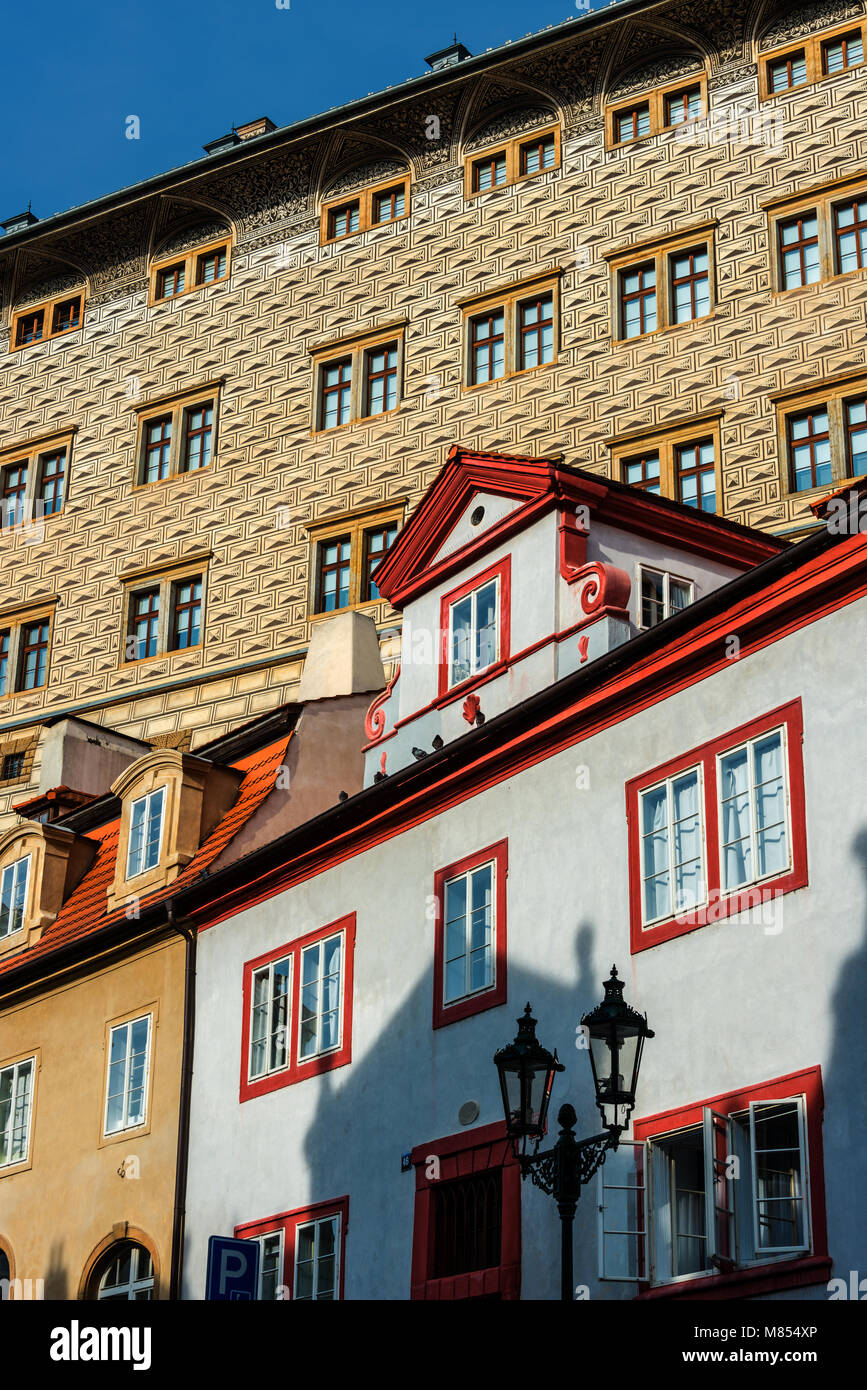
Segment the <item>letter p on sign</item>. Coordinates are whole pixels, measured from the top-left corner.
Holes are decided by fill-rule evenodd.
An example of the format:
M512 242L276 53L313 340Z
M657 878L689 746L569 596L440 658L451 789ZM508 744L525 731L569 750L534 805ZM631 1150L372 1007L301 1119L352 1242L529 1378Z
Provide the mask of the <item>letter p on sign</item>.
M260 1248L258 1242L230 1237L210 1236L208 1246L208 1260L206 1290L206 1299L220 1301L257 1300L259 1295L259 1262Z

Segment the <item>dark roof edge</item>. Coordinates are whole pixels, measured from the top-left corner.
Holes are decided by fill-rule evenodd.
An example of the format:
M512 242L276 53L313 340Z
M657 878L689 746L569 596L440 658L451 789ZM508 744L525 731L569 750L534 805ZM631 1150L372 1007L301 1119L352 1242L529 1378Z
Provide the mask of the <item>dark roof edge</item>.
M526 52L550 42L568 38L574 32L588 32L642 10L661 8L671 0L613 0L612 4L515 41L509 41L490 51L467 59L453 66L427 73L285 126L263 135L250 138L238 146L191 161L43 219L17 233L0 237L0 253L38 240L41 236L98 216L123 205L223 166L246 161L255 153L280 146L365 113L397 98L460 80L469 72L480 72L503 61L504 57Z

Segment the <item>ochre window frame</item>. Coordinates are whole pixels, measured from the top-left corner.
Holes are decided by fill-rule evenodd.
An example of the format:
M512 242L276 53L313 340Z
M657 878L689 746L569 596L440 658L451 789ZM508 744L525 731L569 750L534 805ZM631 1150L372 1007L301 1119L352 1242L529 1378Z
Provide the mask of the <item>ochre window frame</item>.
M467 201L498 192L515 185L560 170L562 160L562 146L561 127L559 122L553 122L506 140L502 140L464 155L464 197ZM539 142L553 135L555 144L555 162L549 167L526 173L521 173L522 151L525 146ZM506 180L487 189L474 188L474 169L480 163L494 159L504 154L506 162Z
M149 269L149 284L148 307L171 304L196 291L208 290L227 283L231 276L232 238L228 232L225 236L173 255L163 255L152 259ZM196 268L199 258L224 249L226 256L226 272L219 279L206 283L196 283ZM174 296L162 296L157 294L157 287L160 274L176 266L184 266L184 289Z
M86 290L83 285L79 290L74 290L36 303L26 308L14 310L12 316L9 351L21 351L38 346L54 339L66 336L81 329L84 323L86 295ZM42 337L29 343L16 343L18 325L21 320L34 315L40 311L44 313ZM78 323L68 328L54 330L53 325L55 313L58 307L77 298L80 302Z
M0 452L0 479L7 467L25 464L27 468L27 482L25 490L25 508L31 515L12 527L6 528L0 518L0 534L26 534L28 527L36 526L63 515L68 499L71 470L73 440L76 432L75 427L66 430L25 440L18 446L4 446ZM64 475L63 502L60 509L44 516L35 516L36 504L39 499L43 461L48 456L65 449L66 457Z
M609 269L611 288L611 330L613 342L629 346L662 332L684 330L706 322L715 315L717 306L716 239L717 219L710 219L678 232L604 253ZM708 257L708 283L710 307L706 314L678 323L673 317L671 261L676 255L705 247ZM657 328L631 338L624 337L621 295L622 276L652 262L655 267Z
M677 130L690 122L678 122L672 125L666 122L666 109L668 101L679 93L698 87L701 95L702 111L694 120L704 119L709 113L707 71L702 69L692 74L658 87L651 87L635 93L628 100L606 101L604 109L605 125L605 150L623 150L653 138L660 134ZM622 141L617 139L616 123L619 117L645 105L649 107L650 129L646 135L638 135Z
M179 479L189 479L210 473L216 466L219 443L219 423L221 394L226 378L220 378L201 386L133 407L137 420L133 481L131 485L133 492L167 485ZM211 402L213 409L213 419L211 439L211 459L207 466L193 470L182 469L184 445L184 422L187 412ZM170 416L172 421L169 469L166 478L144 481L145 468L146 432L148 424Z
M308 620L313 621L323 620L353 610L375 613L388 604L384 598L362 599L361 592L365 576L365 537L368 532L386 529L390 525L397 525L399 535L403 524L406 502L404 498L392 502L359 509L309 522L305 526L310 545L309 559ZM345 607L324 611L317 611L319 596L320 547L344 537L350 538L350 601Z
M821 31L775 49L761 53L758 60L759 72L759 101L763 102L805 91L816 83L845 76L865 66L865 59L836 73L824 72L824 46L835 39L849 37L859 32L863 45L867 31L867 23L854 17L827 30ZM771 90L770 75L771 65L802 51L805 55L807 75L805 82L778 92Z
M27 698L49 689L55 632L55 617L58 600L54 597L36 605L13 605L0 612L0 631L9 633L9 648L7 660L7 688L0 698L0 708L3 708L3 702L22 697ZM48 622L49 629L45 668L45 681L40 685L25 689L20 683L22 671L23 635L25 628L40 622Z
M843 177L794 194L765 201L762 206L768 217L768 229L772 271L772 292L776 295L786 295L815 290L821 285L867 274L867 264L848 271L837 270L837 241L835 223L835 210L848 203L867 200L867 177L863 173ZM809 284L787 287L783 285L781 258L780 228L798 218L812 214L817 217L819 246L819 279Z
M122 619L118 668L126 670L147 666L150 662L165 660L180 656L190 656L204 651L206 639L206 627L208 572L213 552L204 552L183 562L174 560L160 566L124 573L120 577L123 592L122 605ZM199 577L202 585L200 630L201 640L197 645L181 648L169 648L173 618L172 596L176 583ZM132 604L136 594L159 588L158 651L151 656L127 658L127 642L132 636Z
M676 451L679 447L692 445L706 439L713 439L716 485L716 516L724 515L721 445L721 422L724 412L716 410L688 423L680 422L656 429L632 432L609 439L608 444L612 458L612 474L620 482L627 482L624 475L626 463L658 452L660 465L660 495L686 506L691 504L681 502L677 495L676 480ZM691 508L701 515L701 508Z
M848 401L867 396L867 373L864 369L815 384L809 390L799 387L775 393L769 398L776 408L777 456L780 461L780 481L783 496L807 501L828 495L848 483L867 474L850 474L844 470L848 465L848 442L844 408ZM800 491L794 488L789 450L789 422L791 418L823 407L828 411L831 449L831 482Z
M340 196L323 200L320 212L320 245L335 245L366 232L396 225L410 216L411 178L408 172ZM404 195L404 212L395 218L380 222L373 222L374 199L378 195L396 190L402 186ZM330 221L332 214L355 202L359 204L359 226L336 237L330 235Z
M561 346L561 268L556 268L519 282L511 282L500 289L457 300L462 312L463 369L461 391L466 392L495 388L507 380L528 376L536 372L552 368L558 364ZM549 293L553 296L553 355L551 361L528 367L519 367L520 308L522 304L542 297ZM472 377L473 361L472 324L475 319L501 310L504 315L504 372L502 376L483 382L473 382Z
M374 425L393 416L403 407L404 354L406 319L402 319L372 332L367 331L327 342L310 349L313 371L311 436L332 435L338 431L360 425ZM397 397L395 407L373 415L362 414L367 405L365 364L369 353L394 344L397 352ZM325 427L323 411L324 387L324 374L327 367L335 365L347 359L351 361L350 409L348 421Z

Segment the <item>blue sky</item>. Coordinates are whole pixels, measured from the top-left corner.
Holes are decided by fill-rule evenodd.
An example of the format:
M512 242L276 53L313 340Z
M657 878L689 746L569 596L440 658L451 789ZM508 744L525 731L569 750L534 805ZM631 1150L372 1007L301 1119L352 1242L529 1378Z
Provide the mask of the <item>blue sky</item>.
M474 54L582 13L573 0L460 0L400 5L391 0L289 0L289 8L278 8L276 0L71 0L41 0L40 5L7 5L3 22L3 50L21 56L0 157L0 221L20 212L32 200L33 212L42 218L198 157L203 143L248 120L266 114L280 126L426 72L425 55L449 44L454 33ZM139 116L140 139L126 139L126 118Z

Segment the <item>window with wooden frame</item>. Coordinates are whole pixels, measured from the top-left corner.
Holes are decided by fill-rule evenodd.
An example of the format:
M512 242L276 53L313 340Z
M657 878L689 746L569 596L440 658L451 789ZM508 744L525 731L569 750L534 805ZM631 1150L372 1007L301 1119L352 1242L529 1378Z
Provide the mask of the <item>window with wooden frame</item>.
M507 287L498 294L483 295L460 301L463 314L465 351L464 389L474 389L557 362L559 342L559 274L548 275Z
M339 611L381 601L374 579L376 568L395 540L402 523L405 505L402 501L385 508L367 508L308 524L307 529L311 541L310 564L310 616L326 615Z
M862 176L858 179L846 178L804 194L771 201L763 204L769 215L771 243L774 249L773 264L773 282L776 293L797 289L867 269L867 183Z
M108 1138L142 1127L147 1121L151 1042L153 1017L149 1012L138 1017L110 1026L108 1030L108 1052L103 1135Z
M243 999L240 1098L241 1102L351 1063L353 969L356 920L354 912L318 930L245 963L243 971Z
M196 472L211 466L216 454L219 399L222 380L195 391L137 408L138 428L135 486L142 487Z
M344 1298L346 1237L349 1223L349 1197L345 1196L235 1227L235 1238L257 1241L260 1248L259 1300L334 1301Z
M779 457L782 462L782 488L784 495L817 490L828 492L836 490L848 480L867 474L867 377L848 374L805 393L799 390L779 393L771 397L777 408Z
M649 435L634 433L610 439L614 476L651 494L665 496L703 511L722 513L720 458L720 411L697 419L689 426L677 425Z
M507 558L465 581L457 588L442 596L440 602L441 641L438 664L438 692L440 696L452 691L464 693L503 669L510 656L511 593L511 558Z
M638 1297L745 1298L826 1282L830 1271L825 1212L822 1139L823 1093L820 1067L808 1069L633 1121L633 1141L623 1140L616 1155L598 1171L599 1278L635 1283Z
M335 243L353 235L400 221L410 214L410 182L409 175L394 177L390 180L358 191L344 197L325 201L322 206L320 224L320 244Z
M5 615L0 615L0 697L30 692L45 688L48 678L54 602L42 608L33 610L7 610Z
M520 1168L502 1121L416 1146L409 1157L415 1172L415 1201L410 1298L414 1300L461 1301L470 1299L511 1300L520 1299L521 1265L521 1191ZM431 1157L437 1157L436 1176L432 1177Z
M137 663L176 652L187 651L201 646L204 638L205 593L208 555L180 567L173 565L169 570L142 572L124 578L124 609L125 615L122 663Z
M171 256L156 257L151 264L149 306L174 300L192 292L227 281L230 273L231 238L227 236L205 245Z
M799 90L862 65L864 60L863 25L850 22L829 32L819 33L782 48L762 54L759 63L759 97L763 101L791 91Z
M504 188L559 168L561 163L561 134L559 125L552 125L492 146L488 149L465 156L465 198L472 198L491 191Z
M19 446L7 447L0 451L0 530L7 531L22 527L26 534L45 519L59 514L62 510L68 485L72 438L72 432L28 441Z
M327 431L364 420L373 421L396 410L400 404L403 367L404 320L373 334L366 334L313 349L314 383L313 432Z
M606 148L613 149L630 145L663 132L673 130L687 122L705 117L708 109L706 73L700 73L690 78L684 78L660 88L642 93L624 101L607 102L605 111L606 131Z
M434 878L436 921L434 957L433 1028L439 1028L506 1002L506 884L508 868L508 843L504 840L437 871Z
M70 333L81 326L83 319L84 289L48 300L43 303L13 312L10 339L10 350L16 350Z
M773 904L781 894L803 886L807 880L801 701L795 701L713 740L626 784L629 848L631 952L635 953L741 912L759 910L773 921Z
M615 340L628 341L664 329L678 327L705 317L712 312L715 300L714 234L717 223L713 221L655 241L604 255L611 269L613 312L612 333Z

